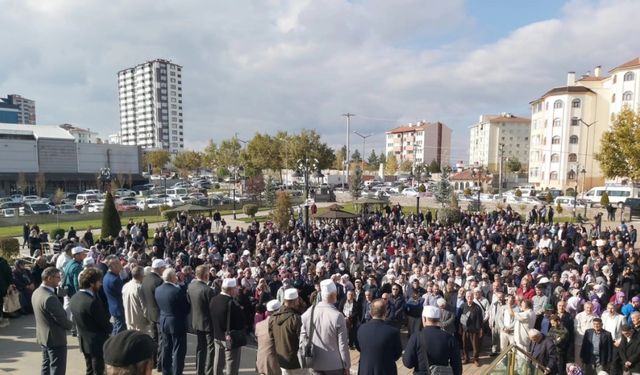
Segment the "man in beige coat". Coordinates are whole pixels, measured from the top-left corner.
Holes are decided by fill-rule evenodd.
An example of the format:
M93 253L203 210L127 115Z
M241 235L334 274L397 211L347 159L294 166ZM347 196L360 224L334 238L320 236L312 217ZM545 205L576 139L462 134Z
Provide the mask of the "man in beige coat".
M150 333L149 327L150 323L147 318L147 310L141 292L144 275L144 269L136 265L131 271L132 279L123 286L122 293L123 303L125 314L125 320L128 329L142 332L148 334Z
M263 375L281 375L281 371L277 359L273 341L271 339L269 332L269 321L272 313L279 310L282 304L276 299L268 302L266 306L267 310L267 318L264 320L256 324L255 331L257 342L257 350L256 369L258 374Z

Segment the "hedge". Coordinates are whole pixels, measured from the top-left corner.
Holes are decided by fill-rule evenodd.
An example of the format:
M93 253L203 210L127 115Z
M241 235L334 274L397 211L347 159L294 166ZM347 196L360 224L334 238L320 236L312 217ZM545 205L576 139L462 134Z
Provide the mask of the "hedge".
M4 238L0 238L0 256L8 260L19 255L20 251L20 245L18 239L11 237L6 237Z
M62 228L56 228L51 231L51 240L55 240L56 239L59 234L60 236L60 238L64 238L65 232L66 231Z
M251 217L253 218L258 211L258 207L259 208L257 204L245 204L243 207L243 211L246 215Z

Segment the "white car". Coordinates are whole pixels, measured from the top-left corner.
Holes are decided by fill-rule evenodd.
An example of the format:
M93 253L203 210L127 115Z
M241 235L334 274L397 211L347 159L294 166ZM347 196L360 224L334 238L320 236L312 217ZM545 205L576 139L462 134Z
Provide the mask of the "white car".
M412 197L415 197L419 195L419 193L416 189L412 188L404 188L406 189L402 190L401 195Z
M102 202L91 202L93 203L89 203L87 207L88 212L103 212L104 208L104 203Z
M24 199L24 196L21 194L14 194L10 196L11 200L14 202L22 203Z
M39 202L42 198L36 195L26 195L28 196L24 196L22 201L25 203L28 203Z
M140 210L144 210L146 206L146 208L157 208L161 206L167 204L164 202L164 198L148 198L148 199L137 202L137 206Z
M203 199L207 197L202 193L190 193L187 197L187 199Z
M134 197L136 196L136 192L132 190L126 189L117 189L115 192L115 196L118 197Z
M61 204L63 205L56 206L54 209L54 213L61 214L78 214L81 212L80 211L70 204Z

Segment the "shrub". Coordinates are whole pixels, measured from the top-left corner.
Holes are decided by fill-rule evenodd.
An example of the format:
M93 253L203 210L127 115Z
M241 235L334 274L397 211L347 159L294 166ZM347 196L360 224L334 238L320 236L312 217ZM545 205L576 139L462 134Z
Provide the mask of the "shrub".
M553 196L550 191L548 191L545 197L545 201L549 204L553 202Z
M505 208L505 204L501 201L500 201L496 203L496 208L499 210L503 210Z
M0 255L8 261L12 258L18 256L20 252L20 245L18 239L10 237L6 237L4 238L0 238Z
M464 196L469 197L472 195L471 189L467 187L463 191Z
M56 239L59 234L60 236L60 238L64 238L65 232L66 231L62 228L58 228L51 231L51 239L54 240Z
M424 184L422 183L421 183L418 188L418 191L422 193L426 192L426 188Z
M480 212L484 211L484 207L481 202L478 202L477 200L472 200L468 205L467 207L467 211L472 212Z
M458 208L443 208L438 211L438 218L440 222L449 224L458 223L462 220L462 211Z
M560 204L559 201L556 206L555 211L559 214L561 214L563 212L563 208Z
M578 196L577 195L576 191L572 188L568 188L565 193L566 196L574 197Z
M451 197L451 204L450 202L451 208L459 209L459 204L457 195L455 192Z
M115 205L113 198L110 192L107 192L105 200L104 211L103 209L102 217L101 238L106 238L110 237L115 238L119 235L120 230L122 229L121 224L120 217Z
M243 207L243 212L247 215L253 218L255 217L255 215L258 211L258 205L256 204L245 204Z
M602 195L600 201L601 206L606 206L610 203L608 195L608 194L605 190Z
M519 198L522 197L522 191L520 189L516 189L515 194L515 196Z
M167 221L171 221L176 218L177 218L178 214L178 212L174 211L164 210L163 212L162 210L162 215Z

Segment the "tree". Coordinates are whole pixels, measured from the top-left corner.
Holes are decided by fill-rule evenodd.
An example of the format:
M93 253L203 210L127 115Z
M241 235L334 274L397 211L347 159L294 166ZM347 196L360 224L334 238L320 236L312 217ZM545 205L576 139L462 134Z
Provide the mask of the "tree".
M435 187L434 196L437 202L444 206L451 201L451 196L453 192L453 187L449 180L449 168L443 168L441 172L441 176L440 181L438 181Z
M217 144L210 140L208 144L205 148L203 152L202 159L202 167L212 170L218 170L218 149Z
M519 198L522 197L522 191L520 189L516 189L515 194L515 196Z
M604 207L605 206L609 205L610 201L608 195L608 194L605 190L601 196L600 203L600 205Z
M457 209L459 208L459 204L457 196L457 194L451 194L451 200L450 204L451 208Z
M522 167L521 162L515 157L511 157L506 161L506 165L507 171L512 172L517 172L521 171Z
M362 188L362 171L360 167L356 167L353 173L349 177L349 190L353 198L357 200L361 196Z
M354 162L358 163L362 161L362 158L358 149L355 149L353 153L352 154L351 158L352 162Z
M152 173L157 174L161 173L162 169L170 160L171 155L168 150L156 150L152 151L147 151L144 158L145 165L151 165L152 169Z
M428 170L431 173L440 173L441 169L439 164L434 158L429 165Z
M378 164L383 164L381 165L386 166L387 159L384 153L381 153L378 157Z
M595 154L595 159L600 163L600 167L605 177L612 179L618 177L627 177L635 182L640 181L640 141L640 115L625 106L615 118L612 125L611 129L603 134L600 143L600 151Z
M291 215L291 204L289 196L286 192L282 191L278 191L276 199L276 204L274 208L270 214L270 216L277 228L282 231L288 231L288 225Z
M276 187L272 177L270 176L269 176L266 183L265 190L265 200L268 206L268 207L272 207L275 203L276 199Z
M191 171L197 170L202 167L203 163L203 156L200 152L194 151L184 151L175 155L173 162L174 166L182 177L187 177Z
M302 130L299 134L289 135L286 133L279 133L279 137L283 138L281 152L284 162L285 167L291 169L295 169L297 165L297 161L304 158L318 159L318 168L322 170L330 168L334 164L335 158L335 153L327 144L321 141L320 136L315 130Z
M379 164L379 160L375 150L371 150L371 152L368 158L367 162L369 165L369 169L374 170L375 170L378 168Z
M113 197L110 192L106 193L104 208L102 216L101 238L105 238L110 237L114 238L118 236L121 229L122 229L119 214L116 208Z
M256 133L252 139L247 144L245 150L242 154L243 160L246 167L247 175L252 176L264 170L280 171L283 167L283 162L280 147L281 149L281 144L280 139L266 134Z
M43 172L39 172L36 176L35 183L36 191L38 196L43 196L44 193L46 188L46 180L45 173Z
M385 173L388 175L395 175L397 172L398 168L398 164L396 156L392 153L389 153L389 154L386 161L385 169Z
M548 191L545 197L545 201L549 204L553 202L553 196L550 191Z
M249 178L246 183L246 187L247 193L253 196L254 200L264 191L266 186L263 174L260 172Z
M339 170L343 170L345 166L346 152L346 146L343 146L343 147L339 149L334 151L335 157L334 163L333 165L333 169Z
M400 166L400 170L403 172L407 172L407 173L412 171L413 164L411 161L407 160L406 160L402 162Z
M53 197L53 201L55 205L59 205L62 201L64 199L65 195L64 191L60 188L58 188L55 193Z
M472 194L471 189L467 187L463 189L463 195L466 197L470 197Z
M19 172L17 176L16 185L16 190L24 194L26 194L26 189L28 185L24 172Z
M225 168L228 170L239 167L241 165L241 161L242 145L236 137L227 140L223 140L220 144L218 148L217 155L217 166L220 167Z

